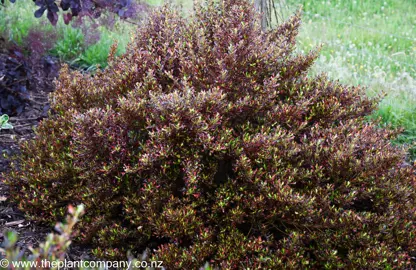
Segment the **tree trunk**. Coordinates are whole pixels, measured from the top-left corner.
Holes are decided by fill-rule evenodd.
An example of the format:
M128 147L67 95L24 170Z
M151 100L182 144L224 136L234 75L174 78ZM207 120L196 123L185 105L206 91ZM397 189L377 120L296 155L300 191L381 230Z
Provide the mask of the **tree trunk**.
M267 7L267 0L256 0L254 1L257 11L261 13L261 26L264 31L267 27L267 16L268 12Z

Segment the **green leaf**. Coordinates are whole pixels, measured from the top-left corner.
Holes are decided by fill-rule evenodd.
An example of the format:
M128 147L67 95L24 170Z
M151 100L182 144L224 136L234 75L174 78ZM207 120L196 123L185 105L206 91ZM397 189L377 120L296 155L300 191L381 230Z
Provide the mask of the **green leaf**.
M0 116L0 124L2 124L8 122L9 118L10 117L6 114L4 114Z
M9 122L8 124L9 116L5 114L4 114L0 116L0 129L13 129L13 127Z
M13 126L9 123L4 123L1 127L1 129L13 129Z

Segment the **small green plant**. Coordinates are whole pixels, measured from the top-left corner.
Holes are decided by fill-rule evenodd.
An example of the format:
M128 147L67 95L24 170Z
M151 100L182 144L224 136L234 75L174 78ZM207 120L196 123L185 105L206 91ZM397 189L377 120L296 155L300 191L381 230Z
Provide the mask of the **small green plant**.
M3 129L13 129L13 127L9 122L8 124L9 118L9 116L5 114L4 114L0 116L0 130Z

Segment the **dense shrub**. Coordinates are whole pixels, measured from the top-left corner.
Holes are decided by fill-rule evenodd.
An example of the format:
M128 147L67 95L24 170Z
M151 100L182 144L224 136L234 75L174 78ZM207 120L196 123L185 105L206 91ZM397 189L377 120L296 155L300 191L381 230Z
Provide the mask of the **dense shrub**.
M142 254L139 259L129 257L120 262L114 261L75 260L67 260L68 251L70 250L71 240L74 233L74 228L79 221L80 217L84 214L84 206L79 204L76 208L70 205L68 208L68 214L64 223L60 222L55 225L55 233L50 233L44 242L40 243L38 247L28 247L29 251L20 249L17 244L18 234L13 231L6 231L3 237L4 241L0 245L0 257L1 261L0 266L3 269L23 270L38 269L60 269L64 268L84 270L88 270L92 269L99 270L112 269L117 265L128 266L128 269L146 269L150 270L155 268L149 267L143 267L146 265L159 266L162 262L146 263L147 254ZM213 268L206 262L204 266L199 268L201 270L212 270ZM163 266L158 269L164 269Z
M67 260L70 249L71 241L74 235L74 228L79 221L80 217L84 214L84 205L79 205L75 208L69 204L68 214L64 223L59 222L55 226L55 232L49 234L44 242L40 243L38 247L28 247L28 250L21 249L17 244L18 234L13 231L6 231L2 237L4 240L0 245L0 257L1 261L0 266L3 269L23 270L38 269L68 269L88 270L92 269L97 270L113 269L115 265L128 266L128 269L146 269L150 270L155 268L149 267L145 267L145 265L153 266L162 264L160 262L146 263L147 254L142 254L139 259L129 257L119 262L115 261L91 260ZM206 262L203 267L199 268L201 270L212 270L213 268ZM158 269L164 269L163 266Z
M308 79L305 75L317 55L317 50L305 55L294 54L295 40L300 22L299 13L273 31L262 33L251 5L242 0L233 0L199 6L189 22L167 7L158 11L138 31L124 55L116 59L110 54L110 67L91 76L63 68L51 101L53 113L50 118L41 122L34 140L22 144L22 154L12 173L6 177L15 201L36 220L51 222L63 215L68 203L83 203L88 211L83 222L80 240L94 244L96 255L110 258L123 257L128 249L139 253L149 248L154 259L161 260L168 269L197 269L205 260L224 269L255 268L360 268L413 267L416 244L416 201L414 168L401 166L405 152L392 146L390 141L396 134L365 121L374 108L374 101L365 98L361 89L330 81L323 76Z

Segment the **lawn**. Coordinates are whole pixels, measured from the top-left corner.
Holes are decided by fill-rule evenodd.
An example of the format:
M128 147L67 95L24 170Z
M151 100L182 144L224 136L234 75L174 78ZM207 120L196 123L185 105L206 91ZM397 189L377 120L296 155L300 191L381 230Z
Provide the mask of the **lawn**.
M300 32L298 42L300 50L308 50L319 44L323 44L321 55L314 68L314 73L326 72L330 77L349 84L362 85L368 87L367 93L372 96L382 93L387 96L380 102L379 109L374 115L381 117L384 124L390 124L396 127L403 127L405 131L398 141L408 144L414 144L416 137L416 6L414 1L405 0L391 1L339 1L290 0L285 7L285 16L299 5L303 5L304 15L304 22ZM413 160L416 156L414 147L412 152Z

